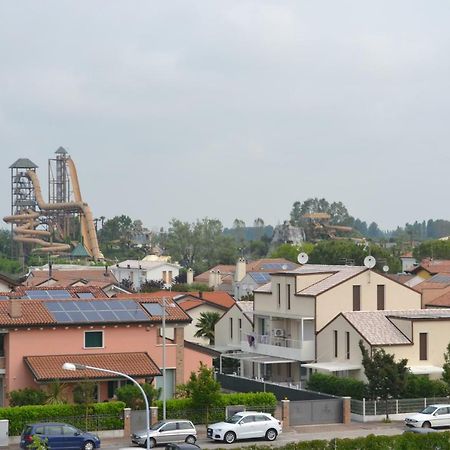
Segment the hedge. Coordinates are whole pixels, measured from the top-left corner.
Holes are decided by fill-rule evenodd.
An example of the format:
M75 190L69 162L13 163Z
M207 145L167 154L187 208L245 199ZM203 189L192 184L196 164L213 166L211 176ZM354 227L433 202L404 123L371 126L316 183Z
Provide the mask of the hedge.
M260 392L256 393L241 393L221 394L219 403L209 409L209 423L225 420L225 410L226 406L235 405L243 405L248 409L255 409L267 412L274 413L277 402L275 395L270 392ZM206 409L195 407L191 399L188 398L184 399L170 399L166 401L166 417L171 418L184 418L188 417L196 424L202 424L205 420L205 413ZM162 419L162 401L157 401L159 418Z
M321 440L294 442L278 448L278 450L450 450L450 432L436 432L434 433L422 434L408 433L392 436L380 436L370 435L366 437L361 437L353 439L348 438L344 439ZM246 450L272 450L272 447L265 445L252 445Z
M67 404L61 405L37 405L14 407L8 407L0 408L0 419L9 419L9 435L20 435L25 424L34 422L45 421L60 421L67 422L82 429L86 429L86 409L85 405ZM122 412L125 405L123 402L106 402L104 403L96 403L89 405L87 412L88 417L87 428L90 430L104 430L119 429L123 428Z

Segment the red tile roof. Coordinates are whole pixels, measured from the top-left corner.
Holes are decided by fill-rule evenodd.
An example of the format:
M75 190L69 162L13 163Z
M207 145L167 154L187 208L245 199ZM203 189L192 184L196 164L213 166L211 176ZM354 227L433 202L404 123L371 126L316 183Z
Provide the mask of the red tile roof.
M450 291L446 292L442 295L427 302L425 306L425 307L438 308L440 307L445 308L450 308Z
M156 297L163 297L175 299L177 302L184 297L190 297L206 301L224 309L228 309L235 304L235 299L231 295L226 292L220 291L190 292L179 292L169 291L161 290L163 291L158 291L151 294L138 294L139 298L142 298L143 295L147 296L152 295ZM124 297L124 294L119 295ZM131 295L136 296L135 293Z
M8 311L10 301L6 300L0 300L0 326L8 327L8 326L47 325L54 325L58 322L56 322L40 300L11 300L13 301L17 301L21 303L22 313L21 317L17 318L11 318Z
M39 382L43 382L57 379L64 380L102 379L109 378L119 378L121 376L95 370L81 370L71 371L62 369L62 365L66 362L68 362L97 367L124 373L132 377L151 377L161 375L159 368L146 352L135 352L133 353L110 353L88 354L49 355L39 356L25 356L24 360L33 374L33 377Z
M72 270L60 269L53 269L49 277L49 270L32 270L24 283L26 286L38 286L50 279L55 281L62 286L69 286L81 279L88 281L94 281L107 284L113 283L118 285L118 281L110 270L106 271L103 268L99 269L78 269Z
M437 260L423 259L420 264L410 271L412 273L416 273L420 271L420 270L424 270L428 272L433 275L440 273L446 274L450 274L450 260Z

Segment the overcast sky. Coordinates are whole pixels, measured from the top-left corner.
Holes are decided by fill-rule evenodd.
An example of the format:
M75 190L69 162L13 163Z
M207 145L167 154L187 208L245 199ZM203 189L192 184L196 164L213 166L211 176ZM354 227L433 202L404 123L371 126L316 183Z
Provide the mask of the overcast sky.
M450 3L446 0L424 1L298 0L210 1L80 1L1 1L0 5L0 146L1 150L0 211L6 216L10 210L10 164L20 157L28 157L39 166L38 173L44 187L47 183L47 161L59 146L65 146L76 164L84 200L91 205L95 217L125 214L149 227L165 226L172 217L190 221L204 217L219 218L228 227L238 217L250 225L257 216L274 225L288 218L293 202L315 196L345 203L352 215L388 229L418 219L448 217L450 113Z

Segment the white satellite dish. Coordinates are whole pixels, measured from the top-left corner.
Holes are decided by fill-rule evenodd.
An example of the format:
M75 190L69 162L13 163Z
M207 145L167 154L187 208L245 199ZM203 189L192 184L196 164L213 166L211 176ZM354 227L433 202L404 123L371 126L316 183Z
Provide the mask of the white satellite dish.
M370 269L372 269L376 264L376 260L373 256L369 255L370 256L366 256L364 260L364 266Z
M297 260L300 263L298 264L302 264L302 265L307 263L309 258L307 254L304 252L302 252L298 255Z
M389 271L389 266L385 265L383 266L383 270L385 273Z

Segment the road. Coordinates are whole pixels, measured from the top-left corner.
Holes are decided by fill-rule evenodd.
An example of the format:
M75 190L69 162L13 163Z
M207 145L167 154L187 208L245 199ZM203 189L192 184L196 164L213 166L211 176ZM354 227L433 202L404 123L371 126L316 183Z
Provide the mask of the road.
M291 442L306 441L318 439L330 440L334 438L353 438L365 436L370 434L381 435L389 435L402 434L405 428L402 422L393 422L388 424L378 423L354 423L347 425L340 424L292 427L287 431L283 433L273 442L269 445L273 447L281 447ZM197 444L203 449L207 449L216 450L220 448L235 449L256 444L268 445L267 441L263 440L257 440L241 441L231 444L227 444L217 441L212 441L206 438L206 433L200 429ZM102 449L121 450L137 450L139 447L131 445L130 441L126 439L104 439L102 442ZM164 446L159 446L155 448L164 449Z

